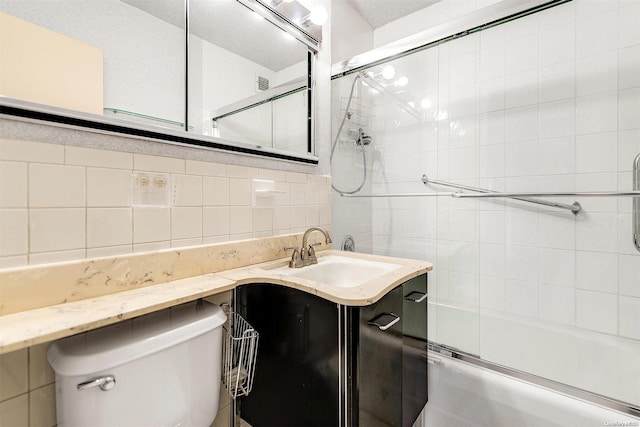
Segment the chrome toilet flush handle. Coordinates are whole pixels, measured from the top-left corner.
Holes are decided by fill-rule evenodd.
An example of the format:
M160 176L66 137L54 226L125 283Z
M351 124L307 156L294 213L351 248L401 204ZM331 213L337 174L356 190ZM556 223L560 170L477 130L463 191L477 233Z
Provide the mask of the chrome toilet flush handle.
M107 375L107 376L95 378L91 380L81 383L77 385L77 389L80 391L92 388L97 386L103 391L107 391L112 390L116 383L115 377L111 375Z

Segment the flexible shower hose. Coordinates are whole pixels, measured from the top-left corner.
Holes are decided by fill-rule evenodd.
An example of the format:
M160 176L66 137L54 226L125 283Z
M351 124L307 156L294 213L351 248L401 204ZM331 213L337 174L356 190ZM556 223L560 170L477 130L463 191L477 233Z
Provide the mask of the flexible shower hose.
M330 164L332 164L334 154L339 138L347 117L353 96L356 83L362 75L358 72L352 83L344 115L341 122L332 145L330 156ZM363 168L363 172L362 181L358 187L354 190L349 191L338 189L332 182L332 189L341 194L353 194L359 192L363 187L366 181L367 173L367 168L365 147L364 142L360 144L362 150Z

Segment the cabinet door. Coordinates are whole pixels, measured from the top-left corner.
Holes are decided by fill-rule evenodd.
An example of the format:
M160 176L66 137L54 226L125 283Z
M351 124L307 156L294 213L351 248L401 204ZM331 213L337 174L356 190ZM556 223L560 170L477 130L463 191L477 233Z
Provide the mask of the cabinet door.
M408 281L402 285L403 296L403 352L402 375L402 397L403 427L411 427L421 412L427 401L427 275L423 274Z
M359 419L354 423L350 424L355 426L378 427L401 426L402 414L402 403L403 323L402 317L403 299L403 292L402 287L398 287L389 293L375 304L360 308L359 323L359 334L357 348L356 390L358 406L358 410L351 413Z
M240 400L240 416L254 427L279 426L314 427L337 426L339 413L338 346L338 312L336 304L318 297L293 289L269 284L253 284L240 287L236 294L236 308L260 334L254 383L252 392Z

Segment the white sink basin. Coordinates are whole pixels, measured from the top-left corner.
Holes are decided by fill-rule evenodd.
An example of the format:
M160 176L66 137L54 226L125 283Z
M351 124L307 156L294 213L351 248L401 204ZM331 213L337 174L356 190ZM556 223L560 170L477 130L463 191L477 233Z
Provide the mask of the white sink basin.
M286 266L269 270L270 272L281 275L297 277L323 283L334 285L340 287L353 287L358 286L383 274L392 271L401 267L400 265L340 256L329 255L317 258L319 263L300 268L290 268Z

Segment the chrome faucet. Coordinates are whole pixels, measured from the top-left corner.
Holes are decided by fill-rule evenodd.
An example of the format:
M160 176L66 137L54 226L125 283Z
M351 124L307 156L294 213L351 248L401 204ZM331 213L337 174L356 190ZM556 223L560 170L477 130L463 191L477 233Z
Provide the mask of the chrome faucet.
M326 244L332 243L332 241L328 231L321 227L311 227L305 231L303 236L302 245L300 253L303 266L309 265L317 263L317 258L315 252L314 246L321 244L319 243L307 245L308 238L311 233L315 231L320 232L324 234Z
M302 246L300 249L296 247L285 247L284 250L287 251L291 250L293 251L291 259L289 263L289 268L298 268L317 263L317 258L315 252L314 246L320 245L322 243L308 244L307 245L308 237L313 231L318 231L324 234L325 238L327 244L332 243L329 233L324 228L318 227L311 227L304 232Z

